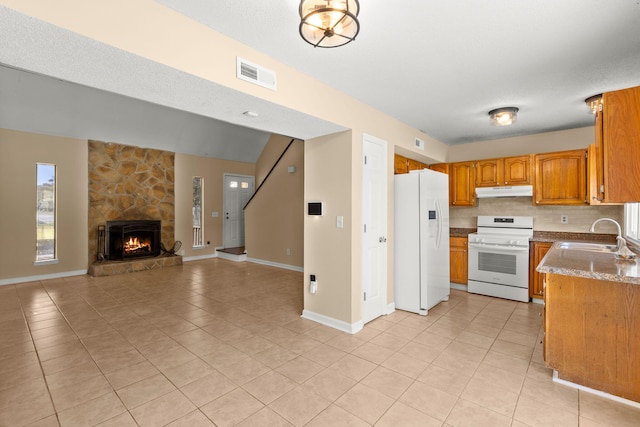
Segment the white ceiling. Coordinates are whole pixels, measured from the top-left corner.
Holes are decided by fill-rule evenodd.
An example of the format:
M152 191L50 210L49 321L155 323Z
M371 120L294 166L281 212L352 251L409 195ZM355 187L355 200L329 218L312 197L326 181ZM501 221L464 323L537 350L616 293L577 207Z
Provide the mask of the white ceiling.
M156 0L156 1L326 83L448 144L453 144L588 126L593 124L593 117L586 113L584 99L596 93L640 85L640 0L455 0L360 0L360 32L356 41L342 47L331 49L313 48L298 36L298 0L263 1L247 0ZM515 106L521 109L518 121L514 126L501 128L488 126L488 110L505 106Z
M247 0L156 0L156 1L326 83L448 144L495 139L593 125L593 116L587 114L583 99L596 93L640 85L640 0L559 0L513 1L361 0L361 30L356 42L334 49L315 49L298 37L298 0L263 1ZM58 135L108 140L234 160L255 161L271 132L304 139L339 131L344 128L237 92L101 44L0 6L0 126ZM502 128L488 125L487 111L504 106L520 107L518 123ZM246 109L270 113L254 121L241 115Z

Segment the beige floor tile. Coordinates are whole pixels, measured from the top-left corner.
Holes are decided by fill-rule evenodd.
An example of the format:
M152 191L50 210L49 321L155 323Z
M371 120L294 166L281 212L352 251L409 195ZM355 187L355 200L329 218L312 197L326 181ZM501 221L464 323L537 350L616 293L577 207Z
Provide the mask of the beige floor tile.
M306 388L301 386L290 391L271 404L270 408L295 426L303 426L325 409L330 405L330 401L325 399Z
M197 408L178 390L169 393L148 402L130 411L136 422L141 426L152 426L165 425L186 415L195 410Z
M116 370L111 372L105 373L105 376L111 384L114 389L117 390L144 379L158 374L159 372L151 363L145 360L145 361Z
M405 354L400 353L396 353L381 364L383 366L394 371L413 379L417 378L429 365L429 363L422 360L416 359Z
M296 382L277 372L273 371L269 371L243 385L243 389L251 394L265 405L270 403L286 393L298 385Z
M485 382L491 384L504 390L519 394L521 390L525 377L523 374L516 374L506 370L488 365L484 364L481 364L473 375L473 379Z
M92 360L90 361L46 376L46 380L49 388L54 389L60 388L85 381L97 376L102 376L101 372Z
M172 349L163 354L159 354L148 357L148 360L161 371L167 370L176 366L182 365L197 358L197 356L180 346L181 347Z
M567 410L559 406L552 406L547 404L543 401L528 395L523 395L519 398L513 418L530 426L538 426L577 427L579 424L579 419L577 412Z
M233 425L237 424L262 409L265 406L244 390L240 389L236 389L201 407L201 411L219 427Z
M112 354L100 357L94 358L96 364L104 374L115 371L122 368L140 363L146 360L135 348L121 353Z
M373 389L394 399L398 399L408 388L413 383L413 379L384 367L378 367L360 382L360 383Z
M225 344L221 344L214 352L201 356L203 360L216 369L223 369L241 360L250 358L248 355L229 345Z
M510 427L512 422L511 417L500 414L463 399L459 399L446 420L446 423L454 427L471 427L480 426L503 427Z
M49 416L41 419L32 423L26 424L26 427L59 427L59 423L57 418L54 414Z
M321 344L309 351L304 353L304 357L326 367L330 366L346 356L348 353L333 346L326 343L325 344Z
M486 355L482 362L484 364L500 368L513 373L523 375L529 370L529 361L521 358L490 350Z
M457 400L457 396L445 392L420 382L415 382L409 388L400 398L399 401L416 409L430 416L439 420L444 421L450 412Z
M348 353L346 356L340 359L331 366L332 369L349 378L359 381L375 369L377 365L366 360Z
M201 359L197 358L184 364L178 365L164 370L163 373L176 387L181 387L203 377L204 377L214 372L214 368L213 368Z
M0 391L0 425L12 426L25 424L37 421L50 415L55 413L45 382L42 378L36 378L25 382L19 385Z
M462 392L470 380L470 376L465 375L459 372L451 371L440 367L436 365L429 365L418 378L419 381L452 395L459 396Z
M531 396L546 403L547 405L559 407L577 414L579 411L579 397L578 390L573 388L552 382L548 380L539 380L529 377L525 378L521 394L521 396Z
M334 369L326 369L313 377L303 384L303 387L316 394L332 402L351 388L358 382L345 376L340 372Z
M99 375L87 379L81 382L68 385L60 388L50 389L50 393L57 411L61 411L78 405L85 402L99 397L108 393L113 392L113 389L104 376Z
M473 332L466 329L456 337L456 341L458 341L488 350L492 346L495 339L492 337L488 337L485 335Z
M640 426L640 408L637 408L610 400L587 392L579 391L580 413L581 417L610 426L623 427Z
M376 424L377 427L438 427L442 426L443 422L397 400L393 405L380 419Z
M118 396L129 410L137 407L152 400L176 390L175 386L161 374L157 374L157 375L147 378L118 390L117 391Z
M300 384L303 383L324 369L322 365L312 361L303 356L299 356L279 366L275 370L294 381Z
M168 427L215 427L215 424L204 415L200 410L196 410L166 425Z
M216 370L215 372L181 387L181 391L198 407L200 407L239 387L235 383Z
M238 424L236 424L240 427L259 427L263 426L276 427L290 427L293 425L290 423L268 407L265 407L247 418Z
M358 347L350 353L353 355L369 361L375 364L380 364L393 355L395 351L389 349L369 342L365 342L364 344Z
M42 377L42 371L39 363L33 362L10 370L6 370L0 374L0 391L19 385L30 380L37 379Z
M62 427L71 426L80 426L95 425L113 418L127 411L120 400L114 392L110 392L95 399L82 403L77 406L58 412L59 421Z
M315 328L305 331L304 334L320 342L326 342L336 337L341 334L341 332L333 328L322 325L320 325Z
M336 405L353 414L367 422L373 424L379 419L394 402L394 399L374 389L363 384L357 384L335 401Z
M521 333L505 329L501 331L497 338L501 340L510 342L532 348L534 347L537 341L537 338L539 327L535 327L536 331L535 334L531 335Z
M489 381L486 381L473 377L469 382L460 397L492 411L511 418L513 415L518 399L518 393L508 391Z
M523 359L530 361L533 351L533 347L529 347L507 341L496 339L490 350Z
M247 358L241 360L236 363L226 366L222 372L235 383L239 385L242 385L271 370L269 367L252 358Z
M333 404L319 414L305 426L308 427L341 426L350 427L363 427L370 426L370 424L334 404Z
M98 424L96 427L137 427L138 425L133 418L129 412L125 412L115 417Z

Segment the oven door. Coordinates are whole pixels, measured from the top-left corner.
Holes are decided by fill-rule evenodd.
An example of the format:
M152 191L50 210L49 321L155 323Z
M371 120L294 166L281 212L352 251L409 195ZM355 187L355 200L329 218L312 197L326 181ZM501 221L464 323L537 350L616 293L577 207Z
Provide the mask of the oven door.
M468 247L468 270L469 280L498 284L523 288L528 288L529 264L529 248L521 246L498 245L483 243L475 243L469 242Z

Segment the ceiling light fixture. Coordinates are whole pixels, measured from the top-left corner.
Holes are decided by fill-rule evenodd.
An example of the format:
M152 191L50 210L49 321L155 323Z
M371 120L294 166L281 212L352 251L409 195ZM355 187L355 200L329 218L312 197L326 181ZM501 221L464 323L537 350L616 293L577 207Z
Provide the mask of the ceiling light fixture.
M358 0L301 0L299 8L299 12L301 20L299 30L301 37L307 42L315 47L328 48L332 48L341 46L353 41L359 32L359 22L357 18L359 11L359 4Z
M490 123L496 126L507 126L513 124L517 119L517 114L519 110L517 107L503 107L505 108L500 108L489 111Z
M602 104L602 94L598 94L592 96L585 99L585 102L589 108L590 113L592 114L596 114L599 109L600 111Z

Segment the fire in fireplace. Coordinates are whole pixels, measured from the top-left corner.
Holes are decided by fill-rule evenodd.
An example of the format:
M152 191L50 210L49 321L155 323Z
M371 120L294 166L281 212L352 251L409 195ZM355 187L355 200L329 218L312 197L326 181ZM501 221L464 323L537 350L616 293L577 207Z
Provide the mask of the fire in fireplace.
M154 257L160 255L161 249L161 221L157 220L123 220L119 221L107 221L106 230L105 258L111 260L124 260L133 258L148 257Z

